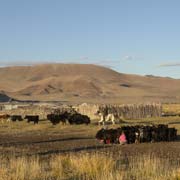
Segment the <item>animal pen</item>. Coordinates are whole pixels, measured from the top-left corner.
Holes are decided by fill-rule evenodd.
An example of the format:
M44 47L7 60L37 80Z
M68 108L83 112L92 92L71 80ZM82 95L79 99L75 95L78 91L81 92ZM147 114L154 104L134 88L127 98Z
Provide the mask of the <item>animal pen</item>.
M92 119L96 119L99 117L96 115L97 111L104 113L104 115L111 114L115 114L113 115L117 118L132 119L138 119L152 117L160 117L162 114L162 104L158 103L146 104L131 104L123 105L125 104L119 105L95 105L89 104L83 103L85 104L82 104L77 107L76 107L78 112L82 114L87 115Z

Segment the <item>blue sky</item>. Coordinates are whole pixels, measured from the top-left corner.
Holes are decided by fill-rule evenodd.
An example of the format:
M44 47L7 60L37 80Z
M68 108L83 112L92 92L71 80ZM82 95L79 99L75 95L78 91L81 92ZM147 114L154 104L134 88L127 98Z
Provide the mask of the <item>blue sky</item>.
M103 65L124 73L139 74L152 74L160 76L168 76L180 79L180 0L0 0L0 65L13 65L56 62L71 63L86 63Z

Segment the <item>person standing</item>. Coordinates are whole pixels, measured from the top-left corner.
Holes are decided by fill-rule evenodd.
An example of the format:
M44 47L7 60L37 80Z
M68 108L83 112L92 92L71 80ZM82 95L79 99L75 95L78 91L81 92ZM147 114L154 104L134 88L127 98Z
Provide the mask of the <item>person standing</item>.
M120 145L128 144L127 143L127 141L126 136L123 130L119 138L119 140Z

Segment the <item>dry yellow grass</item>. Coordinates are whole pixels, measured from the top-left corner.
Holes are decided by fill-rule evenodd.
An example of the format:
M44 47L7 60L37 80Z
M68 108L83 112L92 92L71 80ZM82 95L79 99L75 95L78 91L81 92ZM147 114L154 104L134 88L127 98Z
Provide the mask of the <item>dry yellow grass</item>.
M170 113L175 113L180 114L180 104L163 104L163 112Z
M61 156L56 154L46 161L41 160L37 157L22 157L18 158L12 157L9 159L4 158L6 157L1 157L0 170L0 180L64 180L80 180L78 179L87 180L119 180L124 179L129 180L133 179L144 180L146 179L151 180L180 180L180 168L178 163L172 163L167 159L160 159L156 157L150 155L146 156L136 157L129 158L125 163L117 157L117 159L113 158L110 153L107 155L95 153L91 154L83 153L85 154L73 155L74 154Z

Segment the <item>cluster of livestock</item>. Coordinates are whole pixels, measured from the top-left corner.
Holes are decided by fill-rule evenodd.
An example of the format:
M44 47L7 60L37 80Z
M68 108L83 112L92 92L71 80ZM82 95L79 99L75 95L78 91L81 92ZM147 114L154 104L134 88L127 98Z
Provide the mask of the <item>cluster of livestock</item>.
M138 125L136 126L124 126L120 128L114 129L105 129L103 128L97 132L96 137L97 140L106 144L111 143L119 143L119 138L123 131L126 136L127 140L127 143L133 143L152 142L169 141L173 141L177 139L177 130L174 128L169 128L168 125L160 124L159 125L143 126Z
M71 112L65 111L66 112L58 113L52 113L47 115L47 119L50 120L53 125L55 125L61 122L65 125L68 120L69 124L87 124L87 126L90 122L90 118L88 116L80 114L80 113L75 112Z
M61 122L65 125L68 120L69 124L87 124L87 126L90 122L90 118L88 116L84 115L81 114L74 111L75 112L71 112L65 111L66 112L56 113L58 112L54 113L47 114L47 119L54 125L55 125ZM34 124L38 124L39 122L39 115L26 115L23 117L20 115L14 115L4 114L0 114L0 119L1 119L14 122L18 121L22 121L27 119L27 122L34 122Z
M14 115L4 114L0 114L0 119L1 119L14 122L17 121L22 121L26 119L27 119L28 124L30 122L34 122L34 124L38 124L39 120L39 116L37 115L26 115L24 118L20 115Z
M119 128L113 129L105 129L103 128L97 132L96 137L96 139L106 144L113 143L119 143L119 137L124 133L126 137L127 141L127 143L133 143L152 142L169 141L173 141L177 139L177 129L168 127L168 125L160 124L158 125L154 125L144 126L140 125L132 126L123 126ZM73 124L84 124L88 125L91 121L89 117L86 115L81 114L76 111L72 109L67 110L61 110L57 109L47 114L46 119L50 121L53 125L60 124L58 123L66 124L67 122L72 125ZM33 122L34 124L38 124L40 119L40 115L18 115L0 114L0 119L6 119L7 121L11 121L13 122L27 120L28 123ZM115 114L104 111L104 109L101 109L94 113L100 117L99 124L103 124L108 121L112 121L113 124L115 124L115 118L116 120Z

